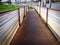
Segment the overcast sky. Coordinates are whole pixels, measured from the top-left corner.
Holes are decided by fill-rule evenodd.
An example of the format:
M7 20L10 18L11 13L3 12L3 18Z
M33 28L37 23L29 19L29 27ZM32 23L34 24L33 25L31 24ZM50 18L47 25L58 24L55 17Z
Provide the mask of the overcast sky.
M21 2L25 1L29 2L27 1L32 1L30 0L21 0Z
M25 1L29 2L27 1L32 1L30 0L21 0L21 2ZM6 0L2 0L2 2L8 1ZM15 2L15 0L12 0L12 2ZM35 1L36 0L34 0L34 1Z
M21 0L21 2L26 1L32 1L30 0ZM15 0L11 0L14 2L15 2ZM8 1L6 0L1 0L4 1Z

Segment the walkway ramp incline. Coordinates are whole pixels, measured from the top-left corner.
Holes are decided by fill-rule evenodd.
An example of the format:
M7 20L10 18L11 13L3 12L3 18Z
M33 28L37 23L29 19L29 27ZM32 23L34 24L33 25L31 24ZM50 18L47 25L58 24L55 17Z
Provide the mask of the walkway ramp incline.
M10 45L60 45L53 35L47 27L41 18L40 16L39 18L39 16L34 9L30 9L26 16L22 25L18 31L17 32Z

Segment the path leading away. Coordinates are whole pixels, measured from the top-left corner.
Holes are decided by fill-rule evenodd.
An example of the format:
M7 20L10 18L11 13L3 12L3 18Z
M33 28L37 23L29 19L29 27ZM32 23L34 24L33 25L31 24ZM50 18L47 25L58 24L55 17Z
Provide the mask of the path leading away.
M58 41L57 41L50 31L46 26L42 20L39 16L34 9L30 9L26 16L24 21L22 25L18 31L17 32L10 45L59 45Z

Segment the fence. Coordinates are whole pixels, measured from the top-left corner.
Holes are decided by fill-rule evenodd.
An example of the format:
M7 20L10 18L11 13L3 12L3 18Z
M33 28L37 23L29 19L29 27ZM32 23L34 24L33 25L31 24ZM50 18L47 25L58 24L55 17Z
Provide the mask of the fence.
M2 12L0 14L0 45L9 45L9 44L13 38L16 32L23 21L24 16L28 9L23 9L25 8L23 7L21 8L20 8L13 10ZM26 8L28 6L24 7Z
M50 29L55 36L58 40L60 43L60 28L59 30L60 26L60 10L56 9L43 7L37 6L33 6L35 9L40 15L44 21ZM38 9L39 8L41 9ZM39 12L39 10L40 10L40 11Z

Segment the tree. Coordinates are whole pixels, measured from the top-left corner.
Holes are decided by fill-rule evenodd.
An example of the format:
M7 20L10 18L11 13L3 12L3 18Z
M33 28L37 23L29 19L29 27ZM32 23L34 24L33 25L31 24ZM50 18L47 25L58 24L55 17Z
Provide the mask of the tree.
M49 3L51 9L52 0L49 0Z
M3 0L0 0L0 4L1 2Z
M42 0L38 0L40 1Z
M60 0L59 1L60 3Z
M8 0L8 3L11 4L11 0Z

